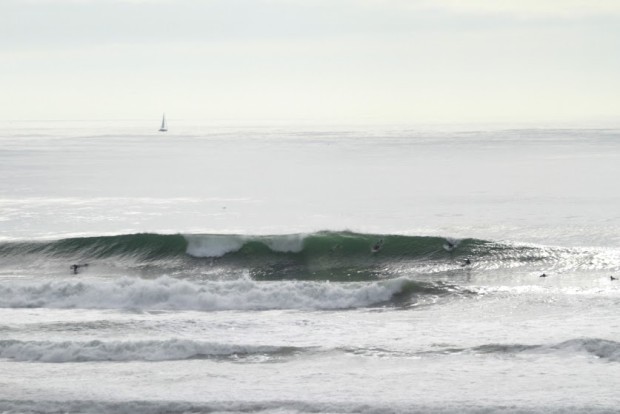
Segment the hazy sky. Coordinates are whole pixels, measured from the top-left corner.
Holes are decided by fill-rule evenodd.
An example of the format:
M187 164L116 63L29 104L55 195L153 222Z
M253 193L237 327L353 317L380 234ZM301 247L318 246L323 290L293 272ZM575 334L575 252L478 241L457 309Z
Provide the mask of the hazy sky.
M0 0L0 119L140 119L154 117L165 111L171 119L259 120L301 120L363 122L455 122L471 121L576 122L620 119L620 0L187 0Z

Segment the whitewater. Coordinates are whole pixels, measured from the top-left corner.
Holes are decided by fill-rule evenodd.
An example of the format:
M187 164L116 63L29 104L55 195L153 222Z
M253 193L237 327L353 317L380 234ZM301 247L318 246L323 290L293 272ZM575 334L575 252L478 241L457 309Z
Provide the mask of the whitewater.
M616 186L620 155L620 129L533 128L498 126L305 126L280 124L235 126L170 119L165 135L145 121L1 122L0 139L0 413L28 413L586 413L616 412L620 399L620 251L620 195Z

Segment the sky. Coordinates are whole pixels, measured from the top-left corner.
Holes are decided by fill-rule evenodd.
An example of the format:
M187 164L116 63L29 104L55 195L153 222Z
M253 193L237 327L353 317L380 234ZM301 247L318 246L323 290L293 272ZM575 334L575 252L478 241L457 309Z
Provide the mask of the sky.
M620 0L156 0L0 0L0 119L8 120L127 119L159 118L164 111L170 119L226 120L233 122L282 120L319 122L386 123L518 122L567 123L620 121Z

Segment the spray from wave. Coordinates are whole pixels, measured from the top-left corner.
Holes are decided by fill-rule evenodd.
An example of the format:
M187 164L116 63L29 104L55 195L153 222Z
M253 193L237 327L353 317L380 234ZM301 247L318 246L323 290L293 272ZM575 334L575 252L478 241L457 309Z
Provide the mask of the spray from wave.
M255 360L259 358L266 358L271 360L288 356L303 350L301 348L260 345L239 345L178 339L163 340L119 341L64 341L60 342L44 341L0 340L0 357L17 361L26 361L56 363L73 362L109 361L162 361L206 358Z

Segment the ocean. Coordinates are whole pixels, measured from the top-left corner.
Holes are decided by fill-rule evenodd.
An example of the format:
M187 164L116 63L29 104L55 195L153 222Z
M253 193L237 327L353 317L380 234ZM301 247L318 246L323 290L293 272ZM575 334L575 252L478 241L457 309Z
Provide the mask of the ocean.
M0 134L0 413L387 413L605 413L620 411L620 279L620 231L620 130L478 126L322 126L278 123L235 126L170 119L168 133L158 133L158 121L107 121L3 122Z

